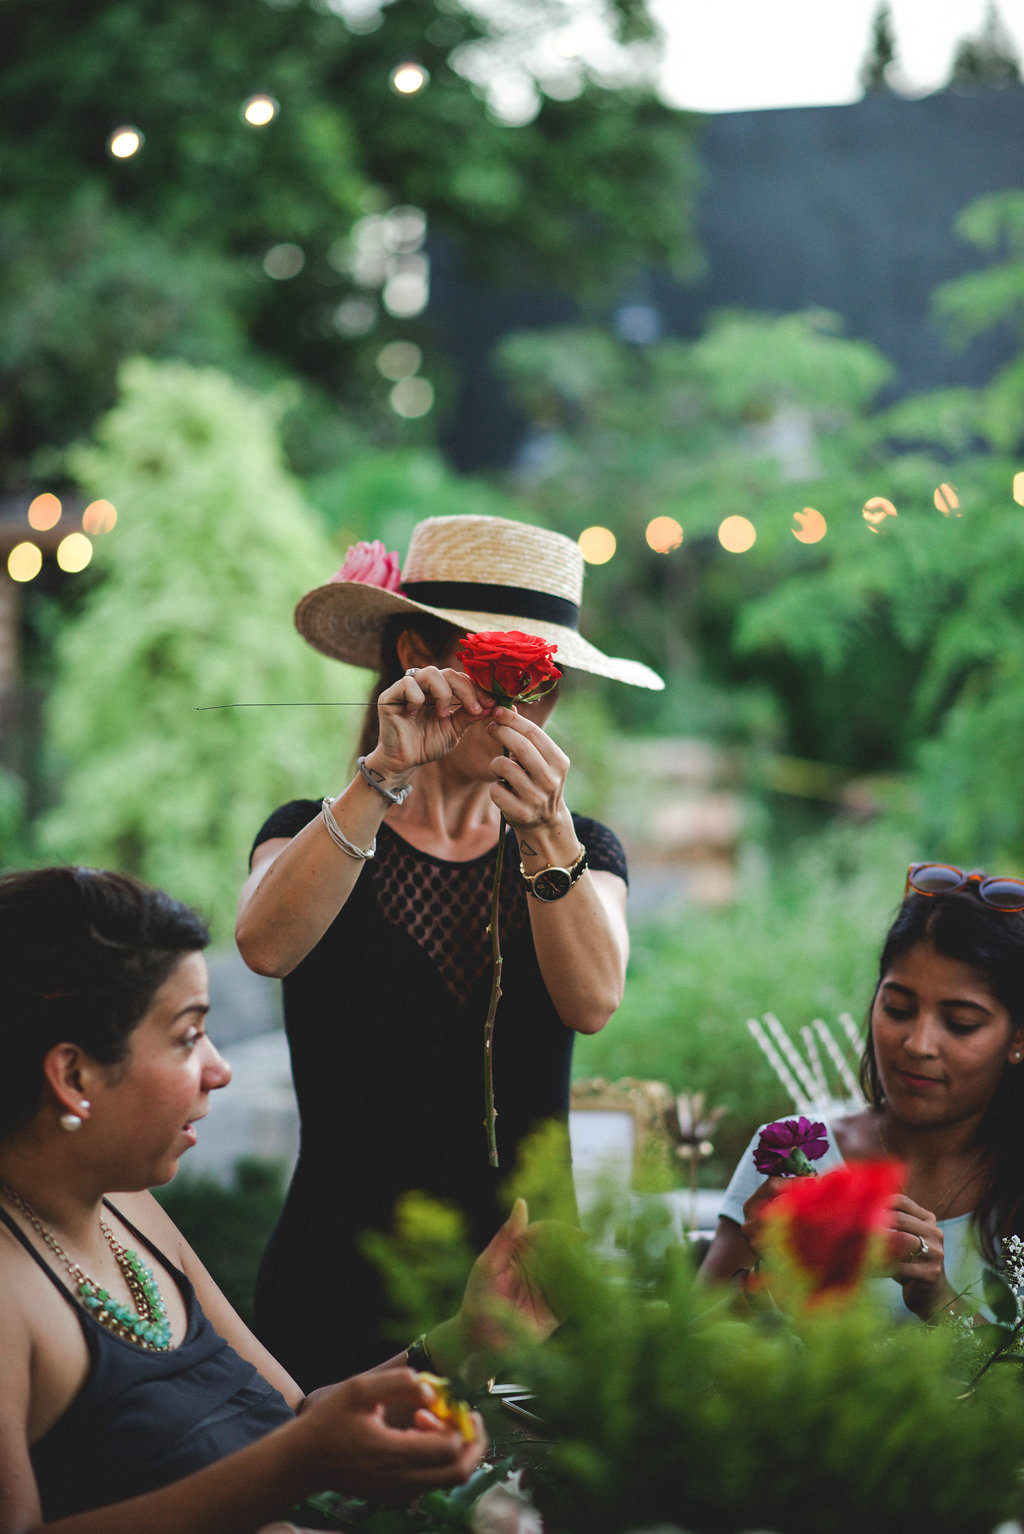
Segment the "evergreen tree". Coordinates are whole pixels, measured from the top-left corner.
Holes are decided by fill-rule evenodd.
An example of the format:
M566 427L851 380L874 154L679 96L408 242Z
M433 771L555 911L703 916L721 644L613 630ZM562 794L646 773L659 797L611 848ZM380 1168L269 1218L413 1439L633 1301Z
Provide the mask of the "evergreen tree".
M994 3L990 2L981 31L976 36L963 39L956 48L948 88L963 90L979 90L1000 88L1021 83L1020 62L1012 41L1004 26Z
M891 92L893 88L889 80L896 58L896 44L890 5L882 1L874 15L869 50L861 67L859 78L865 95Z

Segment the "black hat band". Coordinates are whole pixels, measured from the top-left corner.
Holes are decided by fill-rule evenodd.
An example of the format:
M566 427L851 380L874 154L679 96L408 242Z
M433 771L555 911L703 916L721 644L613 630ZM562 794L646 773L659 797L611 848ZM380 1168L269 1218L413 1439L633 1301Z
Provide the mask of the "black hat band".
M464 581L415 581L402 583L401 594L426 606L469 611L489 611L521 618L553 623L574 630L578 629L579 609L577 604L567 599L522 587Z

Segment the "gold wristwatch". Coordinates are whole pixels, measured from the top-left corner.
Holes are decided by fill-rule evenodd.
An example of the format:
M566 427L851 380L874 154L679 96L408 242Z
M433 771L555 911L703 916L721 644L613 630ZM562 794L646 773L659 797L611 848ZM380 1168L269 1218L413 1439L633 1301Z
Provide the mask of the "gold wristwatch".
M520 862L520 871L528 894L538 899L548 902L555 901L566 895L588 866L586 847L582 847L574 862L569 867L551 866L529 875Z

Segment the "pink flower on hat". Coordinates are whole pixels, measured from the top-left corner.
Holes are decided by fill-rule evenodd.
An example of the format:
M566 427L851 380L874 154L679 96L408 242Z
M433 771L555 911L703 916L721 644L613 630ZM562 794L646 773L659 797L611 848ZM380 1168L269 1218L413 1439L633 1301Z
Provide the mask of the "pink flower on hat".
M342 567L330 578L330 582L352 582L370 585L389 591L397 591L400 587L402 577L397 553L387 552L381 540L361 541L349 547Z

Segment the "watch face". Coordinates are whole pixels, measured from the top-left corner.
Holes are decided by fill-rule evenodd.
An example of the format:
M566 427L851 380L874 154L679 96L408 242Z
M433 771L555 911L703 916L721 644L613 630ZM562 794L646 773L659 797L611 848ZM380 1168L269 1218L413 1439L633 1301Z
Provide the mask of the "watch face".
M565 895L571 887L573 881L568 871L564 868L554 867L540 872L535 878L533 884L533 894L543 900L555 900Z

